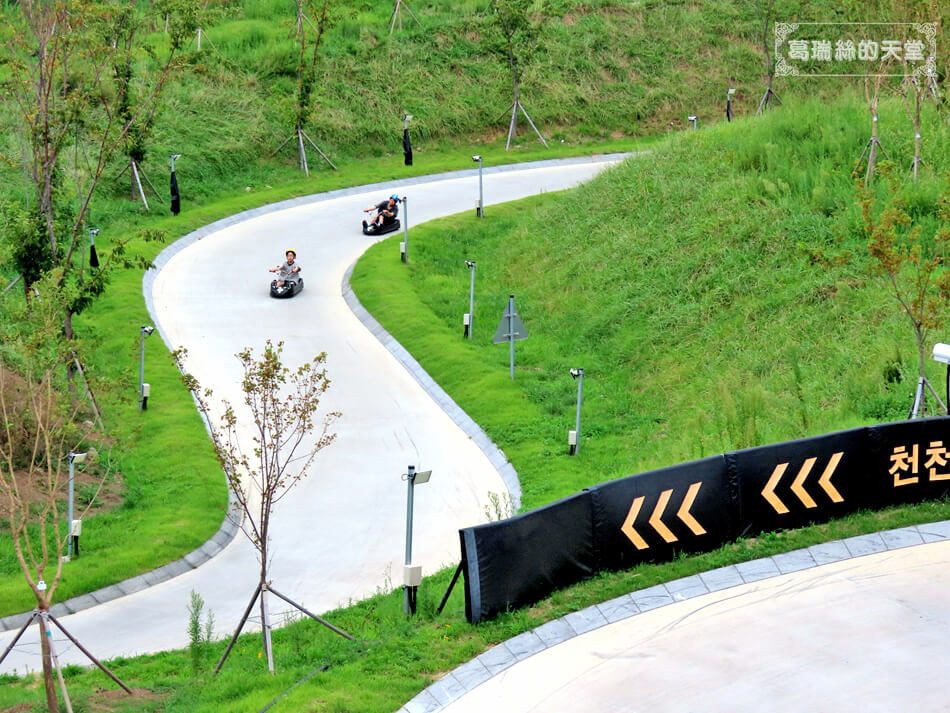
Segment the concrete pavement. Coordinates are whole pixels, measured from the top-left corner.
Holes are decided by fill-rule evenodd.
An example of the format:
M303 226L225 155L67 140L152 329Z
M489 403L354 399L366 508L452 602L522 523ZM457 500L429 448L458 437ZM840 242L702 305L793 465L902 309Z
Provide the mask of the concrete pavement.
M452 419L453 403L437 403L423 387L424 377L410 372L394 355L400 345L380 342L346 303L345 272L374 240L360 233L361 209L394 191L408 196L409 226L475 207L477 173L467 171L311 196L241 214L202 229L169 247L159 258L157 274L146 276L146 299L167 346L189 348L188 370L221 397L240 405L238 351L250 345L259 352L266 339L285 340L284 363L295 366L325 350L331 385L322 405L344 415L332 427L338 439L321 453L311 475L277 506L273 528L271 577L275 588L318 613L400 583L404 550L406 485L401 478L409 464L434 471L431 482L417 489L415 503L414 562L427 573L458 562L458 529L484 521L488 494L510 492L517 503L517 482L509 468L507 483L498 470L500 455L473 432L466 432ZM209 562L158 584L62 618L63 624L99 658L127 656L186 646L186 611L192 589L200 593L214 613L218 635L233 630L256 585L256 550L239 534ZM569 187L590 178L620 158L616 156L549 162L485 170L485 205ZM287 248L296 249L307 288L291 301L269 298L270 267L280 263ZM2 672L38 670L38 643L32 629L4 662ZM64 640L58 640L61 663L86 663L81 653ZM0 633L0 648L5 648L14 632ZM271 599L276 622L284 608Z
M641 590L547 623L499 645L460 667L407 703L400 713L603 713L664 713L762 711L773 713L812 711L842 712L907 711L930 713L947 711L950 686L941 666L950 636L950 522L940 522L837 541L713 571Z

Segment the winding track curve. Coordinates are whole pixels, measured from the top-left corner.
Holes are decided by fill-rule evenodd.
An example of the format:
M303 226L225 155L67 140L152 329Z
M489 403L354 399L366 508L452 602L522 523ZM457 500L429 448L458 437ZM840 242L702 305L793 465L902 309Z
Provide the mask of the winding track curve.
M228 218L182 239L160 255L158 272L146 280L146 300L168 347L188 346L188 370L220 397L238 405L240 368L234 354L248 345L260 350L266 339L285 340L284 362L295 366L324 351L332 384L323 401L324 409L342 411L343 417L333 425L338 440L321 453L311 475L277 506L273 532L271 577L275 588L312 610L322 612L400 582L404 549L406 484L399 478L409 464L434 471L431 481L415 493L414 561L427 573L458 561L458 529L483 521L488 495L518 488L516 480L505 481L484 451L450 417L451 404L438 404L388 349L399 345L381 343L349 308L344 297L346 271L373 241L359 232L360 210L393 190L408 196L409 226L474 207L477 173L471 170L338 191L285 202ZM129 656L187 646L186 611L192 589L199 592L213 610L219 635L233 630L253 591L258 567L254 550L241 534L208 563L143 590L62 618L63 624L97 657ZM623 157L614 155L485 169L485 205L576 186ZM271 300L267 294L268 268L280 262L285 249L293 247L298 253L307 289L292 300ZM39 644L31 630L6 659L0 671L23 673L40 668ZM87 663L81 653L64 640L58 643L61 663ZM14 632L0 633L0 651L11 641ZM280 622L280 610L272 598L272 614Z

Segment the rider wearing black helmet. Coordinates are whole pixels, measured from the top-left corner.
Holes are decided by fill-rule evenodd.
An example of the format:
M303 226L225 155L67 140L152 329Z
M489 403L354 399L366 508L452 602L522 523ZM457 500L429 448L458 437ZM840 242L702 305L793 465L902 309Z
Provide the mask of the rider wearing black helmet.
M366 208L363 212L377 211L377 214L368 222L363 220L363 228L366 229L369 225L378 226L392 224L398 214L398 204L399 198L397 194L392 194L389 198L377 204Z

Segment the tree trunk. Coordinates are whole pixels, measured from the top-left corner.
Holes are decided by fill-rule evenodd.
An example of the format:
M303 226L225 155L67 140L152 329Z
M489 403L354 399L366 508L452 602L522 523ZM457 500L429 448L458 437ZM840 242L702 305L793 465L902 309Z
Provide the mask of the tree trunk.
M40 629L41 649L43 668L43 679L47 702L47 708L50 713L59 713L59 706L56 692L50 646L43 619L40 616L37 620Z
M876 162L878 139L878 125L876 109L872 111L872 130L866 175L866 183L870 184L873 179Z
M925 336L920 326L915 326L918 349L919 379L926 379L925 364L926 363ZM919 416L926 416L927 411L926 404L926 399L927 393L924 389L921 394L920 409Z
M509 149L511 141L516 132L517 126L517 112L520 104L519 93L519 75L517 58L511 54L510 43L509 39L509 63L512 71L513 89L513 98L512 111L506 145L506 151Z

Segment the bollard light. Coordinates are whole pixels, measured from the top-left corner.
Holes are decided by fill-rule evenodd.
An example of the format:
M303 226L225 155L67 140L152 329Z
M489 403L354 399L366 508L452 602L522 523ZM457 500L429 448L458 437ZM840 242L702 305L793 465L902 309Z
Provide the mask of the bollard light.
M697 116L695 115L689 115L687 118L689 122L692 122L694 132L697 128Z
M581 410L584 368L571 368L569 372L572 378L578 381L575 430L569 432L569 455L575 455L579 449L579 442L581 430Z
M71 559L75 543L75 550L78 557L78 536L81 532L81 520L73 521L74 485L74 465L85 461L87 454L86 452L80 453L70 451L68 455L68 466L69 470L68 479L68 507L67 520L69 531L67 542L67 555L62 559L67 562ZM74 523L80 523L78 532L77 533Z
M476 208L476 215L479 219L483 217L483 171L482 173L483 166L482 157L479 155L472 155L472 161L478 163L479 189L479 193Z
M474 294L474 286L476 265L475 261L466 260L465 264L470 270L470 291L469 310L468 314L463 317L464 335L470 339L472 338Z
M408 483L406 544L404 578L404 613L408 615L416 612L416 599L417 589L421 580L421 567L416 568L412 567L412 539L414 496L414 485L423 484L429 481L432 471L417 472L415 466L409 465L403 477Z
M144 366L145 344L145 339L154 332L154 326L143 325L140 329L140 365L139 388L139 410L146 410L146 401L147 395L144 388Z

